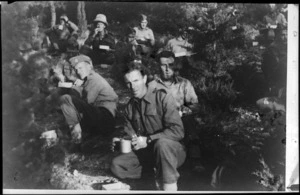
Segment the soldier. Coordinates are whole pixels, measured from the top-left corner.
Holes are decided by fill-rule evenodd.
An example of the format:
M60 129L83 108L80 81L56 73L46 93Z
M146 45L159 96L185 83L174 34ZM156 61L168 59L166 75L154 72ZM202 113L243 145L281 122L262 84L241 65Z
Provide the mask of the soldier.
M168 42L165 49L174 53L176 57L177 56L186 56L189 54L193 47L193 45L189 42L188 37L188 31L185 29L180 28L179 31L178 36L168 41Z
M125 131L132 139L133 151L119 155L112 160L111 171L118 177L122 179L128 178L133 179L138 179L142 177L142 172L154 166L156 170L157 179L161 181L163 185L163 190L177 190L177 181L180 175L176 169L184 163L186 155L184 146L181 142L184 137L184 132L183 125L176 107L174 98L163 89L158 90L154 90L146 86L147 77L145 68L141 63L135 62L131 62L124 68L124 79L126 84L131 91L133 95L126 108L125 113L126 120Z
M262 70L268 83L270 91L274 91L278 94L275 94L280 98L283 94L282 93L286 87L287 71L287 29L280 29L277 31L277 35L275 41L272 43L270 45L263 54Z
M199 162L200 156L200 152L198 144L191 144L197 142L199 138L198 134L195 130L196 125L197 125L193 115L199 111L198 98L196 94L193 86L190 81L174 73L178 70L178 65L175 60L175 55L170 51L163 51L157 55L157 59L161 69L160 73L160 77L156 77L156 79L150 82L148 86L155 89L164 89L174 97L176 103L176 107L179 113L182 118L186 134L185 139L185 143L187 147L189 157L193 158L195 163L195 168L201 169L204 167Z
M180 28L178 34L178 36L168 41L167 46L166 44L165 50L167 50L173 52L176 58L177 64L179 65L179 69L186 69L191 65L193 64L193 61L191 57L190 57L192 54L193 45L189 42L188 35L188 30L183 28Z
M79 29L73 22L72 23L64 13L60 18L60 24L56 25L45 32L48 37L49 37L51 44L50 51L50 53L52 49L55 52L67 52L68 50L72 51L77 49L78 51L78 42L77 44L78 32Z
M154 46L155 42L153 31L148 27L147 28L148 23L147 16L141 14L140 19L140 26L136 27L134 27L135 33L135 41L132 42L132 44L136 47L134 48L136 55L144 55L148 57L151 55L153 46Z
M93 65L91 59L87 56L83 55L79 55L70 59L71 65L75 68L78 75L84 82L82 86L83 88L82 92L82 96L79 98L75 96L67 94L62 96L60 101L61 109L65 117L66 121L70 128L72 137L75 143L81 143L82 137L82 133L85 133L85 135L91 135L100 134L105 135L109 134L113 131L115 119L116 109L118 97L114 90L105 79L93 70Z
M114 53L115 47L115 41L112 35L106 29L108 25L107 19L105 15L103 14L98 14L94 20L94 21L96 28L93 29L88 38L85 42L83 51L85 51L84 53L90 57L95 65L102 64L112 65L115 61Z

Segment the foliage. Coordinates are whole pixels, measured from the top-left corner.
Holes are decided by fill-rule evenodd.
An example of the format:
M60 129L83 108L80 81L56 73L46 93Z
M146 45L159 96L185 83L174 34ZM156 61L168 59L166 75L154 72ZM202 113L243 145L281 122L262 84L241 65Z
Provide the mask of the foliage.
M261 164L262 170L256 170L253 174L260 178L258 182L259 183L264 186L268 189L272 191L284 191L284 180L282 175L274 175L264 160L264 158L260 158L259 161Z

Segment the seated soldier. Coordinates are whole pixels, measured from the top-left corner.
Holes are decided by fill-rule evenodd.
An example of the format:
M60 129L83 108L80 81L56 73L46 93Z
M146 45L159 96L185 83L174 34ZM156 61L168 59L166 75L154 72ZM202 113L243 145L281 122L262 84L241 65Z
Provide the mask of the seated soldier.
M188 37L188 31L185 29L181 29L183 28L179 29L178 36L168 41L166 47L165 45L165 50L167 50L173 52L176 58L177 64L181 66L181 68L186 68L192 64L192 60L190 57L192 54L193 45L189 42Z
M269 89L271 93L270 95L274 95L278 96L278 98L284 97L282 93L286 87L287 77L287 29L278 29L276 34L276 38L274 42L271 43L269 47L268 46L262 56L263 57L262 66L262 70L264 74L266 81L267 79ZM275 91L275 94L271 94L274 93Z
M65 52L69 51L78 50L77 37L78 39L78 31L79 29L73 22L72 23L64 13L60 18L60 24L56 25L45 32L47 36L48 36L51 43L50 49L48 50L54 50L54 52Z
M114 128L116 109L118 97L114 90L105 79L93 70L92 62L90 58L84 55L79 55L70 59L71 65L75 68L78 75L80 79L84 80L82 87L82 95L80 98L72 95L67 94L62 96L60 101L61 109L65 117L66 121L70 128L72 137L75 143L81 143L83 136L95 135L99 134L106 135L111 134Z
M135 54L139 56L140 55L144 55L144 56L148 57L151 55L153 47L155 43L154 35L152 30L148 27L147 28L148 23L147 16L141 14L140 22L140 26L136 27L134 27L135 33L134 40L132 43L134 47Z
M268 41L268 45L269 44L275 40L276 34L276 29L279 29L286 28L287 24L286 18L285 17L276 6L275 4L274 6L270 6L269 12L268 13L263 19L267 29L264 33L266 33L265 37L266 36Z
M103 64L112 65L115 61L114 52L113 52L115 48L115 41L112 35L106 29L108 25L108 23L105 15L101 14L98 14L94 20L94 21L96 28L94 28L85 42L83 48L84 46L84 53L90 57L95 65Z
M183 125L176 107L174 98L163 89L158 90L154 90L146 86L147 77L145 68L141 63L135 62L131 62L123 69L125 83L132 93L133 97L129 102L126 108L125 113L126 122L125 127L125 131L132 139L133 151L121 154L112 160L111 171L118 177L122 179L128 178L133 179L140 179L147 169L153 170L153 166L157 169L156 175L158 180L162 182L163 186L163 190L177 190L177 181L180 175L176 169L184 163L186 155L185 149L181 142L184 137L184 132Z
M176 103L176 107L179 113L182 118L183 122L186 132L185 141L188 147L189 157L196 159L200 159L200 154L199 147L196 145L190 144L197 141L198 139L197 131L195 129L196 126L193 114L197 113L199 111L198 98L196 94L193 86L190 81L186 79L175 74L177 67L174 54L170 51L162 51L157 57L160 68L160 77L156 77L156 79L150 82L148 86L155 89L164 89L168 91L174 98ZM198 167L202 168L199 162Z
M73 95L79 97L81 96L82 92L82 88L83 80L80 79L77 74L74 65L73 67L69 60L63 57L62 57L54 67L52 67L52 74L50 78L50 82L52 82L57 87L56 89L52 91L51 95L47 98L47 102L51 105L55 105L59 106L58 103L60 96L67 94ZM66 88L65 84L73 85Z

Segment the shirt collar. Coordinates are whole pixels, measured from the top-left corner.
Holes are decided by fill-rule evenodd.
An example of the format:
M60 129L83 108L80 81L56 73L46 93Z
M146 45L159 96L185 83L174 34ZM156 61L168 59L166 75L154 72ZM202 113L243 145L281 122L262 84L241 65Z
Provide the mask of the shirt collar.
M139 30L144 31L144 30L148 30L148 27L145 27L145 29L142 29L139 25L138 29L139 27Z
M174 84L177 84L179 81L179 77L177 76L173 76L173 79L172 80ZM157 83L158 82L163 85L165 86L165 85L161 78L157 77L156 81L157 79Z
M82 80L85 82L86 82L86 81L91 79L91 77L95 74L94 70L91 70L90 74Z
M154 93L153 89L152 89L149 87L147 87L147 91L145 95L141 100L143 100L148 103L154 102L151 100L154 98L154 94L153 91Z

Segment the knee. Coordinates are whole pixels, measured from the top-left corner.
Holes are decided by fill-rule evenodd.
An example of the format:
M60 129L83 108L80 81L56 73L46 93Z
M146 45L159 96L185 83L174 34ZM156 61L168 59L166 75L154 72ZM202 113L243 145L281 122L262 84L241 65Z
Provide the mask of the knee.
M64 95L63 95L59 98L59 102L61 104L59 105L66 104L72 101L72 99L70 95L66 94Z
M168 150L171 146L172 148L172 140L167 139L163 138L161 138L157 140L154 145L154 148L157 152L157 150L160 151Z
M116 157L112 160L111 164L110 169L113 174L120 178L123 177L119 174L120 166L121 164L122 166L122 163L118 157Z

